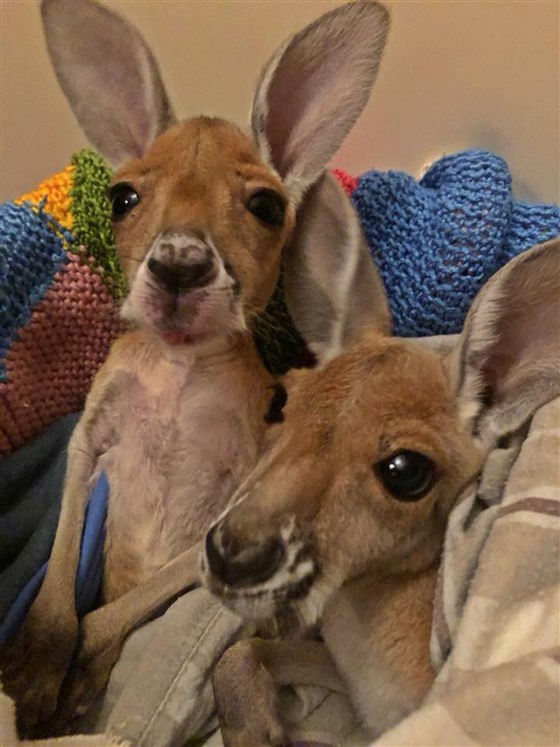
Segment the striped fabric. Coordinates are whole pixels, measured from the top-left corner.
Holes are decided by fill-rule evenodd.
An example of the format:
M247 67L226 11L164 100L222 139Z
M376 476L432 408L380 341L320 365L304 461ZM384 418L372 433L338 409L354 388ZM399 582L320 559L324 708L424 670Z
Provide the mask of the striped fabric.
M432 656L439 675L424 706L376 741L375 745L449 747L456 746L559 747L560 735L560 397L538 410L508 475L501 498L481 512L475 489L468 492L454 510L449 524L436 601L432 637ZM486 466L495 467L495 460L489 460Z

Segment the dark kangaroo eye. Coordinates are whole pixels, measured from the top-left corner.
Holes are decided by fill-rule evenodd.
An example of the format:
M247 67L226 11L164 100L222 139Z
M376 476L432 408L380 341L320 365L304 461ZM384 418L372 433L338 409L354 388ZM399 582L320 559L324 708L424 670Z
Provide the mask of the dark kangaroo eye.
M117 219L121 218L133 209L139 203L139 196L132 185L127 183L118 183L111 187L108 192L108 196L111 203L112 213L112 218Z
M287 401L287 393L285 388L280 384L278 383L273 386L274 393L269 403L267 411L264 417L265 421L270 424L283 422L284 416L282 411Z
M436 471L434 463L427 457L415 451L403 450L376 464L374 470L386 489L397 499L403 501L417 501L427 494L434 484Z
M252 194L249 199L246 206L249 211L256 217L263 222L271 226L281 226L284 220L286 205L284 199L276 192L270 189L260 189Z

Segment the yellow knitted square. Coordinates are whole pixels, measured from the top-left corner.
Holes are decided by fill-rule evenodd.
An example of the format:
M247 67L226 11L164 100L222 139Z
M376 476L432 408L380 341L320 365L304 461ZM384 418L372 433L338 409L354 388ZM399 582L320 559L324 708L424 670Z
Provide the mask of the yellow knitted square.
M75 167L69 166L63 170L43 181L32 191L14 201L17 205L25 202L29 202L35 205L39 204L42 199L46 197L46 202L44 208L46 213L54 218L60 225L69 230L72 228L73 219L70 210L71 201L70 192L72 181L72 177Z

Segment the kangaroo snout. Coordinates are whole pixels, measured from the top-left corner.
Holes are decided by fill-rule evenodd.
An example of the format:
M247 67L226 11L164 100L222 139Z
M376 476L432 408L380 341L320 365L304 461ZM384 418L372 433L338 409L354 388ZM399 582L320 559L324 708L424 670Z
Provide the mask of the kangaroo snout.
M171 226L161 231L152 243L135 276L131 290L122 311L125 318L154 328L164 341L171 345L200 343L212 338L227 337L229 333L246 328L241 296L241 285L234 267L216 248L212 238L199 228L191 226Z
M304 537L297 527L295 517L284 516L280 521L270 521L266 534L262 529L262 524L256 525L246 519L254 514L247 505L240 505L211 528L206 536L202 561L202 580L210 592L222 600L224 604L242 616L254 619L266 619L293 603L298 603L307 597L320 572L315 545L310 535ZM238 521L244 525L241 529L236 525Z
M168 264L152 257L148 261L148 269L159 285L168 292L176 295L207 286L216 276L216 268L212 254L209 249L206 256L191 261Z
M242 544L232 540L216 525L208 532L205 542L206 558L209 570L216 579L230 587L239 588L261 584L269 580L279 569L286 555L283 541L278 537L271 537L257 543Z
M168 292L177 295L201 288L209 284L217 277L218 269L215 254L202 236L186 229L181 231L168 230L161 233L154 243L147 265L149 272L159 287Z

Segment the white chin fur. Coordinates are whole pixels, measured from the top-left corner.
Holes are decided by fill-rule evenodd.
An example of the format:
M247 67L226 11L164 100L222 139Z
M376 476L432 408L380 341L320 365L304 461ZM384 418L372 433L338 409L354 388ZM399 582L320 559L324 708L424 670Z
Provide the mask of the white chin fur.
M281 611L283 605L278 603L271 594L266 594L257 597L237 596L220 597L223 603L242 618L247 620L260 621L269 619ZM319 581L311 586L305 597L293 600L287 600L286 605L296 616L302 629L311 628L318 623L322 615L326 602L330 595L323 587Z

